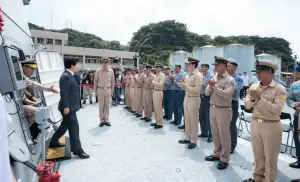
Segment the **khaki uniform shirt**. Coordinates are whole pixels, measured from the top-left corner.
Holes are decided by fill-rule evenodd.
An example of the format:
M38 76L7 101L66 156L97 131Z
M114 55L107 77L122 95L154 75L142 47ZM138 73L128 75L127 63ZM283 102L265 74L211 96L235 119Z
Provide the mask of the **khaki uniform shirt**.
M257 89L260 96L260 98L250 98L250 94L248 92L247 94L245 102L245 106L248 110L253 108L252 116L255 118L267 120L280 120L280 118L281 112L284 106L285 105L287 92L285 88L281 85L272 80L272 82L267 86L263 86L259 83L261 82L251 85L250 89Z
M217 81L215 85L211 87L210 85L207 86L205 90L205 95L207 96L211 96L210 100L210 104L223 107L228 107L232 105L232 99L235 87L235 81L233 77L231 76L226 72L221 75L216 75L218 76L215 78L213 78Z
M136 73L135 75L131 75L130 83L130 87L133 88L135 88L137 85L137 80L138 76ZM137 79L134 79L135 78Z
M150 80L153 80L155 77L156 76L152 73L149 74L144 76L144 80L143 87L144 89L149 90L153 89L153 85Z
M165 78L165 75L160 71L161 72L157 73L153 81L152 82L153 86L154 84L154 90L158 91L162 91L163 89L164 82Z
M130 87L130 84L131 74L125 76L126 80L125 81L125 85L126 87Z
M105 70L102 68L99 69L98 68L95 74L94 81L94 88L95 92L96 92L98 88L107 89L112 89L113 91L115 82L114 74L113 70L109 68L106 70Z
M32 89L46 91L50 92L51 91L50 88L43 85L37 82L31 80L27 77L25 77L26 85L27 87Z
M141 74L138 74L137 84L137 88L143 88L144 78L145 80L145 74L143 73L139 73Z
M203 76L196 68L188 77L185 81L185 88L184 86L185 91L185 95L189 97L200 97L200 92L202 85Z

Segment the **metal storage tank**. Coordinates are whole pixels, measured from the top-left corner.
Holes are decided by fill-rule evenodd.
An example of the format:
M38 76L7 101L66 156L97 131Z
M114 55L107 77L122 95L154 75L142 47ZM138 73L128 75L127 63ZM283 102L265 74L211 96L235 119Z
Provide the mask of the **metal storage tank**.
M214 57L216 56L223 57L223 48L221 47L216 47L211 45L207 45L194 50L192 54L194 58L200 60L200 63L208 63L210 65L209 72L213 73L214 66L210 64L214 63Z
M269 60L275 62L277 65L278 69L275 73L275 75L279 75L280 77L281 73L281 58L277 56L263 53L255 56L255 60Z
M237 69L237 74L243 74L243 72L247 72L248 77L253 76L253 74L251 71L254 67L254 62L255 64L254 57L254 46L252 45L248 45L233 43L235 44L231 44L224 47L224 58L232 58L236 60L239 64L238 68Z
M185 63L185 61L188 59L186 58L191 56L191 53L187 52L180 50L182 51L179 51L175 52L170 55L169 64L170 65L172 69L174 69L176 64L177 64L181 65L182 69L180 70L184 71Z

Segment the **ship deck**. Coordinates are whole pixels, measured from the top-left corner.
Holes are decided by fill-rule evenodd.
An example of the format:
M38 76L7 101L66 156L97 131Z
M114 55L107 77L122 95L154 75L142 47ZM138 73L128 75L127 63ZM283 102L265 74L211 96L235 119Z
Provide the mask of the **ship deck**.
M78 159L74 157L70 160L62 161L60 168L60 172L62 175L62 181L67 182L101 182L105 181L116 182L146 182L150 181L161 182L180 182L184 181L189 182L195 182L204 181L215 182L219 181L238 182L251 177L253 164L253 156L248 132L239 133L247 139L239 138L236 152L231 157L230 165L226 170L220 171L216 168L217 163L204 161L205 156L212 154L212 144L206 142L206 139L199 139L198 147L192 150L187 149L185 145L178 144L178 140L183 136L184 132L169 124L169 121L164 121L164 128L161 130L154 130L149 124L142 121L123 109L123 106L110 107L110 120L113 126L107 127L99 128L98 105L85 105L85 108L78 112L78 117L80 124L80 135L83 148L91 157L86 160ZM280 154L278 162L278 174L277 181L282 182L286 182L296 178L300 178L299 170L290 168L288 164L295 161L287 151L285 154ZM291 109L285 106L284 112L294 113ZM286 140L287 135L283 133L283 141Z

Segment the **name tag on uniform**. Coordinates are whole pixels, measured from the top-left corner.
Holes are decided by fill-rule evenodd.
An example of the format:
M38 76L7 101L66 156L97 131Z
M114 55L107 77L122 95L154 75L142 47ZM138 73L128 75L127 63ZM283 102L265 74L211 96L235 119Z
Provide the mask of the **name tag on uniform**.
M86 84L89 84L89 82L90 81L86 80Z
M110 73L108 76L108 77L109 82L112 78L112 75Z

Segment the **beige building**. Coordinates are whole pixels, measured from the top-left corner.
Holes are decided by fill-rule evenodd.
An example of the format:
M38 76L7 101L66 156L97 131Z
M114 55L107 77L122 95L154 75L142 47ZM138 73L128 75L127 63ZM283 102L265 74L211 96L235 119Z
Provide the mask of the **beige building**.
M123 68L129 67L134 65L132 60L134 56L139 54L137 52L119 51L103 49L98 49L79 47L68 46L68 34L64 33L60 33L47 31L37 30L30 30L32 38L34 44L43 45L49 50L55 51L60 53L64 58L69 57L79 58L79 66L80 70L84 70L88 68L92 70L97 70L100 66L100 59L105 56L110 58L111 60L116 57L121 58L121 64Z

